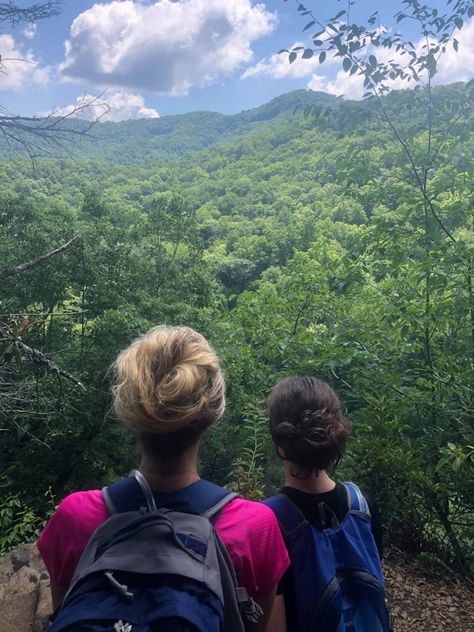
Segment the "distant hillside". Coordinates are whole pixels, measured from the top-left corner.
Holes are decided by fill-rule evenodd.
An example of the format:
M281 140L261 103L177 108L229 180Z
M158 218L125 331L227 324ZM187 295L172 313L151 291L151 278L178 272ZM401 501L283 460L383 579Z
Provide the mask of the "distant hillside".
M214 112L199 111L181 115L165 116L158 119L146 119L125 121L120 123L103 123L96 127L93 133L95 139L84 139L74 148L83 157L101 159L109 162L120 162L145 163L155 160L167 159L171 156L180 156L211 147L219 143L238 137L243 137L254 131L256 124L271 123L291 114L296 106L331 106L336 100L334 96L319 92L298 90L276 98L261 106L235 115L225 115Z
M363 101L347 101L325 93L306 90L296 90L273 99L264 105L233 115L226 115L215 112L201 111L152 119L145 119L99 123L87 137L77 137L63 149L74 158L85 158L111 163L142 165L167 162L171 159L193 154L233 140L242 140L256 131L270 131L293 117L296 110L300 113L311 106L313 114L311 125L324 129L349 133L361 125L365 125L376 104L374 99ZM383 98L388 108L392 107L396 118L404 117L412 129L417 120L413 115L419 108L419 99L425 98L420 94L407 90L395 92ZM452 99L456 84L435 88L434 100ZM21 147L6 146L0 138L0 158L8 159L14 154L21 155ZM84 123L75 118L68 123L73 129L80 129ZM291 124L289 133L298 133Z
M298 90L276 98L261 106L235 115L225 115L215 112L203 111L171 116L164 116L158 119L145 119L124 121L119 123L111 122L101 123L94 128L90 136L73 141L67 149L75 157L91 158L112 162L140 164L163 159L168 160L170 156L180 156L210 147L224 140L229 140L237 136L241 137L253 131L256 123L272 122L283 116L288 115L298 106L330 106L337 98L324 93L302 90ZM21 148L6 147L0 139L0 156L7 159L12 152L21 154ZM70 126L79 130L83 124L80 120L70 120Z

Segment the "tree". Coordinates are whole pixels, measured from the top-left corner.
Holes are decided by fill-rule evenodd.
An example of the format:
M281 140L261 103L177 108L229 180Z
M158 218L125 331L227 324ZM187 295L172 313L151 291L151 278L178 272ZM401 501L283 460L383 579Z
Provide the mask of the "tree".
M23 22L33 23L39 20L58 15L61 11L62 0L47 0L49 1L35 3L27 7L21 7L15 2L0 2L0 24L10 23L13 27Z
M474 227L472 223L472 191L458 179L454 183L465 192L454 202L451 198L453 192L453 161L471 182L474 168L470 150L464 159L457 159L469 145L466 129L472 122L474 86L472 81L458 88L456 100L447 101L434 94L432 85L441 58L451 46L457 53L459 45L456 35L474 15L474 0L448 0L443 11L414 0L402 0L402 9L394 15L397 25L409 19L421 30L419 44L384 27L376 10L365 22L354 22L352 15L355 1L349 0L346 6L326 21L298 1L297 12L308 21L303 30L316 30L309 45L279 51L288 54L289 63L318 55L322 65L332 56L339 59L346 74L363 76L367 111L377 116L393 139L389 150L366 174L365 182L383 190L380 201L393 199L393 206L376 216L371 233L372 243L355 264L366 273L382 275L379 262L385 260L382 303L376 305L377 322L372 322L364 341L364 327L351 332L365 360L354 382L337 373L342 385L372 408L374 418L397 420L405 440L415 447L424 472L422 495L446 536L457 569L469 574L469 552L459 539L473 537L464 528L466 515L472 515L472 503L464 491L474 480L472 461L472 411L474 403ZM401 118L398 114L408 105L403 93L390 95L393 83L400 79L417 88L411 111ZM360 180L361 149L355 147L340 171L351 195L351 176L358 168ZM323 108L307 108L306 115L315 119L335 116ZM380 333L380 341L374 340L374 327L379 328L382 321L391 327ZM414 118L425 117L423 133L416 133ZM398 346L389 342L398 335ZM429 421L428 428L422 425L423 418ZM418 411L413 418L413 405Z
M72 108L58 108L46 117L29 117L13 114L0 102L0 133L4 140L7 147L12 151L22 150L32 161L40 155L52 155L65 149L72 138L88 135L91 129L110 109L107 103L99 96L83 95ZM56 16L61 12L62 4L61 0L49 0L44 2L38 2L26 7L22 7L16 2L0 2L0 25L7 24L14 26L23 23L31 23ZM69 119L83 115L90 111L97 111L97 107L100 112L99 116L90 121L72 121ZM8 62L14 60L3 57L0 53L0 76L8 74ZM26 59L23 63L29 63Z

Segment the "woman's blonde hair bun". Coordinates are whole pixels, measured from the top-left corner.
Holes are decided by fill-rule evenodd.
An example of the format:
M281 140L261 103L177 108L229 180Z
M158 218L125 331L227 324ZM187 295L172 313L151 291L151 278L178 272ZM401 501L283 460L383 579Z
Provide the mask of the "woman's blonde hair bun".
M189 327L157 326L136 340L119 355L114 365L116 377L113 391L115 412L132 430L140 434L169 433L183 429L193 421L203 430L221 419L225 406L225 384L217 355L203 336Z

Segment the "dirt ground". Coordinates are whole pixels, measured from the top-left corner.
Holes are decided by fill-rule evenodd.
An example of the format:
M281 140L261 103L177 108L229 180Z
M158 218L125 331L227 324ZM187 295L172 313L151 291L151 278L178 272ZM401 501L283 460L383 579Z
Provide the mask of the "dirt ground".
M474 585L453 575L441 567L436 571L430 570L415 560L411 560L396 550L389 550L384 563L384 571L395 632L474 632Z

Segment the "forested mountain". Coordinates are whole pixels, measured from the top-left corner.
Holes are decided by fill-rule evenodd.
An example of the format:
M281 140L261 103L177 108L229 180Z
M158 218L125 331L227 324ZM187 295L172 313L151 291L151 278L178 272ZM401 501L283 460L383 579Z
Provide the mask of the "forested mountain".
M159 161L167 162L173 156L181 156L198 151L237 137L244 137L254 131L257 123L261 125L266 121L273 124L283 117L291 115L295 108L331 106L336 101L336 97L320 92L298 90L276 98L264 105L235 115L227 115L204 111L152 119L129 120L119 123L106 122L96 126L93 132L89 133L89 124L77 119L69 119L64 126L77 131L88 130L83 136L77 136L69 143L64 143L61 152L76 157L100 159L111 163L144 164ZM9 157L14 153L21 154L23 148L19 145L11 144L7 146L0 143L0 156Z
M211 435L201 464L205 474L217 481L236 481L242 491L254 495L277 486L280 476L267 445L264 400L275 380L285 375L309 373L330 381L341 395L355 428L353 444L340 476L356 477L380 502L391 539L415 550L428 549L464 570L472 566L474 358L474 304L472 282L474 260L472 87L459 84L434 89L428 131L424 96L418 91L395 92L383 98L383 117L374 98L354 103L320 93L299 91L284 95L261 107L233 116L202 112L158 119L98 124L95 140L85 138L67 148L69 157L38 160L34 167L20 155L5 157L0 174L0 271L45 254L76 235L80 238L66 251L19 275L3 277L0 306L12 336L41 351L84 384L84 389L16 356L14 343L2 347L1 384L0 483L5 507L0 542L4 549L35 528L48 509L47 497L59 498L68 490L108 481L128 471L136 458L123 430L108 414L107 367L132 337L157 323L188 324L207 335L223 358L229 386L226 422ZM427 141L437 150L426 172L430 195L420 197L417 177L404 148L409 142L411 160L422 162Z

